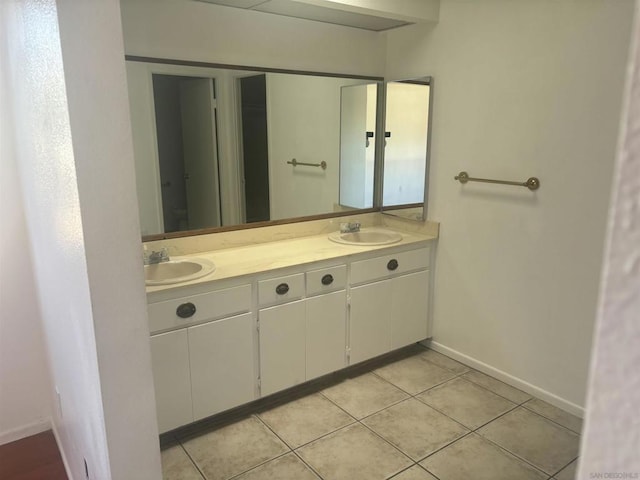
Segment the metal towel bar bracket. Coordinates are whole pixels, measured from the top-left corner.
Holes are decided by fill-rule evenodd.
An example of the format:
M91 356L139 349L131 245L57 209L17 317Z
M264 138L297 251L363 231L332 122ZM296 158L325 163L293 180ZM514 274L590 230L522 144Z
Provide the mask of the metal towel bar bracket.
M526 180L528 181L522 182L509 181L486 179L470 177L467 172L462 171L458 175L453 178L459 181L462 185L470 181L499 184L511 185L527 187L531 190L537 190L540 186L540 180L536 177L531 177Z
M294 167L299 165L302 166L320 167L324 170L326 170L327 166L326 160L319 163L311 163L299 162L294 158L290 161L285 162L294 166Z

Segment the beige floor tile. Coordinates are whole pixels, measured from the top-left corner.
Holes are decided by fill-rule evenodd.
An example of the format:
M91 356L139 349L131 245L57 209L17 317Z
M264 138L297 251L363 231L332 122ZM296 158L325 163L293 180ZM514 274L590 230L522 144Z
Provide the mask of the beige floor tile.
M358 419L363 418L407 398L407 394L374 374L369 373L353 378L349 379L327 389L322 392L325 396Z
M473 430L496 418L500 415L514 408L515 404L475 384L460 378L456 378L421 394L417 398Z
M290 453L268 462L238 477L233 480L319 480L318 476L294 454Z
M546 479L547 476L475 434L471 434L434 454L419 464L442 480L537 480Z
M391 480L439 480L418 465L414 465L414 466L391 478Z
M490 440L549 474L552 475L577 457L579 449L579 435L572 432L524 408L519 407L478 430L480 434Z
M494 378L477 371L472 370L461 377L469 381L470 381L490 390L499 395L506 398L511 401L518 404L522 403L532 398L529 394L508 385Z
M557 423L577 433L581 433L582 425L582 419L550 404L534 397L533 399L523 404L524 407Z
M244 472L291 450L283 443L264 425L255 416L244 420L203 435L183 441L183 446L207 478L207 480L224 480Z
M577 459L570 464L554 476L554 480L574 480L576 476L577 466Z
M163 480L203 480L203 478L198 471L180 444L168 448L161 451L161 457L163 477Z
M414 460L418 461L438 449L468 433L467 429L430 407L414 399L410 398L363 420L363 423L394 445Z
M259 414L260 418L283 440L293 449L347 425L354 422L355 420L331 402L319 394L313 394Z
M457 374L461 374L470 371L469 367L431 349L427 349L426 351L420 354L420 357L437 365L444 368L452 371Z
M411 460L362 425L354 424L304 446L297 450L302 459L314 468L324 480L367 480L386 479L406 468L412 464Z
M390 364L375 370L375 373L391 383L412 395L414 395L453 378L457 375L456 374L423 359L418 356L413 356Z

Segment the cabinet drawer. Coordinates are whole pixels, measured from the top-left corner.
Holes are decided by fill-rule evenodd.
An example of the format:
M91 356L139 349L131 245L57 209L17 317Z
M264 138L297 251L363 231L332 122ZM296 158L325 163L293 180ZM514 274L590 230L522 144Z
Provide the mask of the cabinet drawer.
M149 322L151 333L191 324L246 312L251 311L251 285L242 285L241 286L209 292L204 294L190 296L172 300L149 304L148 308ZM179 316L179 309L184 317Z
M331 267L307 272L306 274L307 296L311 296L320 294L327 293L345 288L346 282L346 265L338 265L340 266Z
M274 305L287 302L301 298L304 294L304 273L291 275L264 280L258 282L258 294L260 306Z
M411 271L428 268L430 259L430 247L426 247L417 249L355 262L352 263L351 270L351 284L353 285L390 277L405 273Z

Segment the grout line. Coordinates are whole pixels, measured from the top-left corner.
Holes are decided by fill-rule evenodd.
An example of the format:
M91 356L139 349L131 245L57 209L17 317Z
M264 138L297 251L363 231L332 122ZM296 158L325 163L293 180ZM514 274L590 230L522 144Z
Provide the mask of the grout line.
M524 408L530 412L542 417L559 426L579 436L583 435L582 434L581 432L577 432L574 430L552 419L541 413L535 411L525 405L525 403L527 403L531 400L533 400L533 398L519 405Z
M437 480L441 480L440 478L430 471L423 466L418 463L416 463L416 466L420 469L426 472L430 475Z
M297 447L292 447L281 437L276 433L274 429L267 424L264 420L260 419L261 422L275 435L290 448L291 452L296 453L296 451L304 447L321 439L329 436L360 422L358 420L350 416L353 421L334 430L321 435L309 441L302 444Z
M414 394L406 390L387 379L383 377L374 371L370 372L383 380L384 380L402 391L408 395L412 397L413 397L422 393L435 387L443 384L447 382L456 378L455 376L447 379L432 386L418 392Z
M385 410L389 408L405 401L412 397L403 398L377 410L364 416L365 417L358 418L351 413L346 410L341 406L330 398L321 393L326 399L339 408L344 412L354 419L357 423L361 421ZM402 392L406 394L403 390Z
M395 445L367 425L359 421L358 423L379 438L399 452L404 456L410 460L413 464L417 464L416 460L415 460L406 453L402 451L399 447Z
M439 364L433 361L428 359L421 356L418 358L438 367L453 373L457 376L460 376L470 372L472 368L459 362L456 363L458 363L462 366L468 369L462 372L457 372L454 370ZM456 360L450 359L454 362ZM444 356L448 359L449 357ZM420 354L417 354L418 357Z
M467 374L472 372L476 372L481 374L501 383L510 388L529 396L530 397L521 402L517 402L505 396L500 394L489 388L468 378L463 378L465 380L484 389L509 401L518 405L519 406L537 397L534 397L527 393L503 382L491 376L477 370L473 369L461 375L463 377Z
M539 467L535 465L526 459L520 456L488 438L483 435L476 433L477 435L481 436L481 438L486 440L500 449L506 452L512 456L531 466L536 470L542 473L546 476L553 476Z
M353 421L336 429L329 432L323 434L296 447L290 447L293 452L302 448L316 441L331 435L340 431L350 426L352 426L359 422L354 418Z
M567 431L569 433L575 435L580 438L582 433L578 433L559 423L552 420L545 416L541 414L531 410L522 404L518 404L518 408L524 409L528 412L537 416L549 422L562 429Z
M235 474L227 479L225 480L233 480L266 464L281 458L293 452L289 451L278 455L272 458L258 464L249 468L250 469L240 472L242 473Z
M358 421L358 418L353 415L343 408L342 406L335 402L330 398L326 396L321 392L320 391L320 395L321 395L332 404L337 407L343 412L348 415L356 421Z
M182 450L187 456L188 458L199 473L201 476L203 480L208 480L204 473L199 466L191 456L182 443L182 442L178 441L178 444Z
M416 462L418 464L423 461L441 451L455 443L473 434L475 432L469 431L468 430L465 434L459 437L443 446L440 447L427 455L423 458Z
M580 456L578 456L565 465L552 475L550 476L553 477L556 475L557 475L565 469L572 463L577 461L579 457Z
M448 414L429 404L427 402L415 397L414 398L415 400L432 409L454 422L463 427L470 432L474 432L474 429L464 424L452 417ZM488 423L496 419L494 418L486 423ZM515 404L513 408L518 408ZM501 416L503 415L498 415ZM495 417L498 418L500 417Z
M251 415L257 420L279 439L280 441L284 443L284 445L291 451L295 450L281 437L281 436L277 434L273 428L257 414L253 414L255 415Z
M408 397L394 402L385 407L382 408L378 410L359 419L357 420L360 422L371 417L380 413L388 409L406 401L412 398L411 396Z
M297 458L322 480L324 480L324 476L323 478L318 471L309 463L302 458L299 453L294 450L293 453Z
M476 433L482 428L499 419L520 407L518 406L520 405L515 405L508 410L497 416L491 420L472 430L475 434Z

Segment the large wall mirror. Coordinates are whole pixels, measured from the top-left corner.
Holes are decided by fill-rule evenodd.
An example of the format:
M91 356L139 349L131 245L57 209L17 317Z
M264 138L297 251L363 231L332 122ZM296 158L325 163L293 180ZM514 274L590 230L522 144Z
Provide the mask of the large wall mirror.
M145 239L188 235L222 227L236 227L243 225L367 209L374 207L374 172L377 159L377 115L382 84L380 78L339 76L189 64L185 62L163 63L129 57L126 62L130 100L141 229Z
M416 220L426 220L426 201L428 193L428 171L431 141L431 117L433 101L433 77L423 77L416 79L386 82L384 163L382 209L386 213L397 215Z
M433 79L429 77L383 83L381 78L284 71L129 57L126 62L131 112L140 220L143 240L182 236L265 224L376 210L416 220L425 220L433 91ZM384 105L384 119L379 115Z

